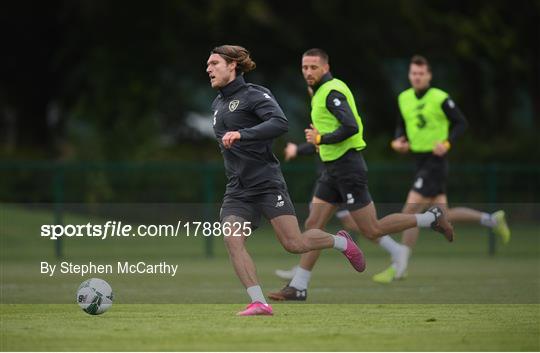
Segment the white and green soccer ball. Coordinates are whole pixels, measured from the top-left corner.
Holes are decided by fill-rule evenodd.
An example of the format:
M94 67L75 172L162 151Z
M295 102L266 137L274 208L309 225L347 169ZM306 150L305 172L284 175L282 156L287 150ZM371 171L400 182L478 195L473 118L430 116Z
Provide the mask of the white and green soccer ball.
M77 291L77 302L82 309L87 313L93 315L98 315L103 313L109 309L112 305L113 299L112 287L104 280L96 278L92 278L83 282L82 282Z

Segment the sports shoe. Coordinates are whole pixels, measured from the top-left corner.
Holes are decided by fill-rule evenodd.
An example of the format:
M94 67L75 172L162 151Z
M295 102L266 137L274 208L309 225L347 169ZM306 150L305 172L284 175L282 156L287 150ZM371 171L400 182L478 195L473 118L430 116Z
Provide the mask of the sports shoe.
M348 232L341 230L337 232L336 236L340 236L345 238L347 242L347 246L346 250L342 252L347 258L355 270L359 272L363 272L366 266L365 261L364 255L360 249L352 239Z
M492 214L492 217L495 221L495 226L493 226L492 230L496 235L501 237L502 243L506 245L510 241L511 233L506 221L505 215L505 211L499 210Z
M280 278L286 280L292 280L297 271L298 267L299 266L295 266L288 270L281 270L279 269L275 270L275 274Z
M271 306L268 304L264 304L260 302L253 302L246 307L246 309L237 313L237 316L245 316L266 315L273 315L273 311Z
M436 231L442 234L449 242L453 242L454 232L453 227L446 217L446 216L440 207L433 207L429 208L427 212L432 212L435 216L435 220L431 224L431 228Z
M392 264L390 267L389 267L385 270L373 276L372 279L374 282L387 284L393 281L396 273L396 270Z
M307 298L307 289L303 290L300 290L294 287L287 285L282 289L278 292L269 293L268 296L271 300L282 301L290 300L297 301L305 301Z

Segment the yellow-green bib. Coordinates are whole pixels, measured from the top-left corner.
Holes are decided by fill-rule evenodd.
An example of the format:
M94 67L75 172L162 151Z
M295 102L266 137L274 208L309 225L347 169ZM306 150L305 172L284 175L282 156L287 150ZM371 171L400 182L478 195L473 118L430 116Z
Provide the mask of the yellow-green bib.
M448 97L448 93L436 88L430 88L421 98L417 98L413 88L409 88L400 94L398 98L399 107L404 120L411 151L416 152L428 152L432 151L436 143L444 141L448 139L449 122L442 108L442 104Z
M342 125L333 114L326 108L326 101L329 94L333 90L337 91L345 96L348 104L352 111L358 126L358 132L343 141L333 144L323 144L319 145L319 152L321 160L325 162L338 159L350 149L362 150L367 146L363 138L363 127L361 119L357 111L354 98L351 91L343 81L333 78L320 86L316 91L311 101L311 119L314 126L319 132L322 135L333 132Z

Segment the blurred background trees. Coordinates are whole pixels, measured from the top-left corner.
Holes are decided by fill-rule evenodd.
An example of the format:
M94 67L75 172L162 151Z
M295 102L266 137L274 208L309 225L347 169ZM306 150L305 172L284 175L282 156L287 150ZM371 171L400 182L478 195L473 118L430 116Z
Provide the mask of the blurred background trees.
M300 56L309 47L322 47L330 53L333 75L346 81L353 89L361 115L365 121L370 160L386 160L395 158L388 148L397 116L396 95L407 86L408 59L418 52L430 58L434 71L433 85L449 92L470 120L470 128L452 157L472 161L509 161L538 162L539 150L536 133L540 125L540 1L527 0L510 2L501 0L463 1L450 0L352 1L341 0L287 1L240 0L172 1L53 1L3 1L0 12L3 42L0 60L0 131L2 159L89 160L195 160L220 158L216 145L205 133L205 119L210 123L210 104L216 93L209 87L205 66L210 48L225 43L243 45L251 51L259 68L247 76L248 81L267 86L273 91L290 120L291 132L285 139L301 140L303 128L308 124L309 102L300 70Z

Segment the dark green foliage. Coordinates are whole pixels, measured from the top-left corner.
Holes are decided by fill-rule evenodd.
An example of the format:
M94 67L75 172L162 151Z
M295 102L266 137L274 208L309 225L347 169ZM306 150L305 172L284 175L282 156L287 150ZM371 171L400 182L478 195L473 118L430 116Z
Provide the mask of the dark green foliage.
M433 84L449 91L470 120L470 133L478 144L490 145L494 138L509 140L519 138L513 154L500 154L501 147L487 154L487 158L512 159L517 153L530 162L538 153L526 154L528 141L534 141L540 113L539 1L533 1L377 1L318 1L268 2L260 0L238 1L162 1L153 3L117 1L26 1L3 4L0 16L7 39L1 59L0 112L2 119L3 153L13 157L35 156L101 160L142 160L168 158L183 150L193 151L192 142L200 138L186 126L185 119L189 112L208 114L213 92L208 86L205 64L210 48L221 43L238 43L251 50L259 68L247 79L271 87L291 120L291 137L299 140L308 121L307 97L299 68L300 54L309 47L323 47L330 53L333 73L350 84L356 95L359 109L365 121L367 137L391 134L395 125L395 95L407 85L407 63L411 54L422 53L432 60L435 75ZM208 142L196 147L210 158L219 158L215 146ZM468 149L461 154L474 157L477 149Z

